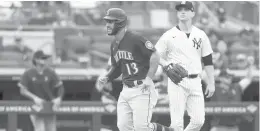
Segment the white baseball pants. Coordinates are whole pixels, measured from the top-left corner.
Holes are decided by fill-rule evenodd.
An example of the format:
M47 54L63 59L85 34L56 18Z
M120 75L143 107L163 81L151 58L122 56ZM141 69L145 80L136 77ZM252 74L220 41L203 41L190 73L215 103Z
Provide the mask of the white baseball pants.
M32 122L34 129L34 131L56 131L56 116L51 114L45 115L46 114L42 115L43 114L38 115L32 114L34 115L30 115L30 118Z
M201 80L199 77L191 79L192 78L186 78L178 85L182 85L180 86L179 86L174 83L169 79L168 80L168 85L169 103L171 119L171 128L173 128L177 131L183 131L184 127L184 114L186 109L190 118L190 122L184 131L199 131L203 125L204 124L205 116L205 106L203 93L202 89Z
M156 104L157 103L158 95L155 89L154 84L144 92L141 90L143 85L140 85L132 88L128 88L128 87L124 85L122 92L120 94L117 105L117 125L120 131L150 131L148 124L150 124L150 121L152 117L152 111Z

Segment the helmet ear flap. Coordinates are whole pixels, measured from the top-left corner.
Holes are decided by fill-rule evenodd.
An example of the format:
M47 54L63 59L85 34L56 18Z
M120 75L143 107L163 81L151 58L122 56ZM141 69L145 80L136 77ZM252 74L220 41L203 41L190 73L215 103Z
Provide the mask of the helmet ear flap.
M127 24L127 17L126 19L120 20L118 20L117 25L119 28L122 28L126 26Z

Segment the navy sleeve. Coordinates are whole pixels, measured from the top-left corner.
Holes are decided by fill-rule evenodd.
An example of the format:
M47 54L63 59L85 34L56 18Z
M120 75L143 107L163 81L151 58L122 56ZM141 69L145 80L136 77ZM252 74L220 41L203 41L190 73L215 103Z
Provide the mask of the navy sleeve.
M24 72L20 80L19 84L20 84L25 87L28 88L30 87L28 87L29 85L29 79L28 70Z
M144 55L150 57L153 52L156 51L155 47L154 46L149 40L145 38L140 36L140 42L137 44L139 49L140 49L143 54Z
M117 78L122 74L120 66L117 64L115 58L113 56L113 45L112 43L110 47L111 53L111 60L110 58L111 63L111 67L108 72L107 76L109 79L109 81L111 81Z
M121 69L119 66L114 67L116 66L112 66L109 71L107 76L109 80L110 81L111 81L117 78L122 74Z

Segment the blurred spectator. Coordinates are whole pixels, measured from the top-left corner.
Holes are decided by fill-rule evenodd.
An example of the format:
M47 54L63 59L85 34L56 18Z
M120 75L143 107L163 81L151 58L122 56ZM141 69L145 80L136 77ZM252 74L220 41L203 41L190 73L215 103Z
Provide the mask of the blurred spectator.
M84 68L87 68L91 66L91 54L90 54L92 47L91 49L92 40L90 37L86 36L83 37L81 32L78 35L68 36L63 39L62 44L60 47L56 47L56 57L54 61L58 64L61 63L67 62L77 64Z
M220 27L223 27L226 21L226 12L224 8L217 8L217 13L219 21Z
M248 28L244 28L239 34L239 38L237 38L235 42L231 45L230 49L231 57L232 60L236 60L234 59L238 56L237 55L242 53L246 55L247 56L254 56L254 55L256 52L258 48L258 45L255 45L253 41L253 35L254 31L252 29Z
M215 32L211 30L209 33L209 38L214 52L213 54L213 58L214 68L218 69L223 68L227 68L229 63L229 59L227 55L228 51L228 48L226 42L222 40L222 37L221 37Z
M241 31L239 34L242 38L243 39L246 41L250 42L250 44L253 43L254 31L254 30L249 27L246 27L242 30Z
M247 69L247 74L242 80L238 81L239 82L234 81L234 76L229 74L226 70L222 70L219 75L219 76L216 80L216 89L215 93L211 99L212 101L223 102L236 102L241 101L241 98L244 91L251 83L253 78L252 71L253 64L251 62L251 64ZM237 126L242 122L240 121L245 120L252 121L253 116L236 116L226 115L224 116L213 116L213 119L211 123L212 125L211 131L239 131L239 127Z
M214 51L213 58L214 68L219 69L224 69L228 68L229 63L229 59L227 55L227 44L223 41L222 40L217 43L217 48L215 53Z
M219 39L217 43L217 51L222 54L226 54L228 50L226 42L223 40Z
M28 47L23 43L23 39L22 38L18 36L19 37L15 37L14 44L9 45L5 46L4 47L4 52L13 52L15 55L15 53L19 54L23 56L23 60L30 60L30 59L32 56L33 50Z
M212 48L214 52L217 51L217 46L219 39L220 36L215 32L216 31L211 30L208 32L208 36L211 43Z
M241 69L243 70L244 68L245 70L248 65L247 56L244 54L239 54L238 56L237 54L236 61L237 59L236 68L234 68L240 70L238 69L242 70Z
M231 69L241 70L245 70L246 69L250 66L252 66L252 68L256 68L256 65L254 64L255 65L251 65L251 63L255 63L255 59L253 56L248 56L245 54L238 54L233 62L230 66Z
M228 57L224 54L219 53L221 52L214 52L213 55L213 60L214 68L217 69L221 69L229 67L228 66Z

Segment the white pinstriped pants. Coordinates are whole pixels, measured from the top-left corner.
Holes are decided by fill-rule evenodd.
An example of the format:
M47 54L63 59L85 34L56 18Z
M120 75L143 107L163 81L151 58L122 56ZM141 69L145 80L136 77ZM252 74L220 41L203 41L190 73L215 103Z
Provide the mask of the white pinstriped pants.
M138 87L129 88L124 85L122 92L120 94L117 105L117 127L118 127L120 131L149 131L151 130L148 126L152 117L152 111L156 104L157 103L158 95L155 89L154 84L147 90L148 91L142 92L141 88L142 89L141 85Z
M175 84L169 79L168 80L168 85L169 103L171 119L171 127L175 129L175 131L199 131L203 125L204 124L205 116L205 106L204 99L200 77L198 77L193 79L189 78L185 78L179 85L181 85L182 86L178 86ZM190 118L190 122L186 128L184 130L184 115L186 109Z

